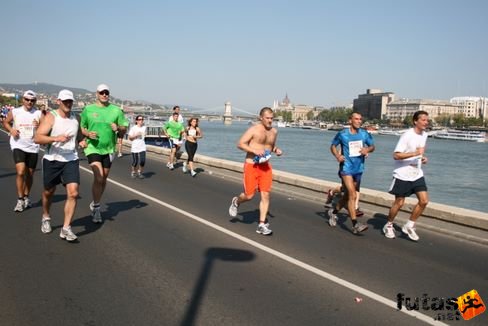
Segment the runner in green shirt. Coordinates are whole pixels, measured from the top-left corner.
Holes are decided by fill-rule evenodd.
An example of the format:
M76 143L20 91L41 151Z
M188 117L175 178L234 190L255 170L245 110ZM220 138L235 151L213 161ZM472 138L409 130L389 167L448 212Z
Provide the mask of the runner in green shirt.
M172 119L170 119L165 123L163 127L163 131L166 136L169 140L171 145L171 151L167 165L170 170L174 170L174 163L176 163L176 153L181 146L182 142L182 135L184 132L184 127L182 122L178 122L178 118L179 114L177 112L173 112Z
M94 178L92 189L93 200L90 204L90 208L94 223L102 223L102 218L100 212L100 201L106 186L106 181L108 177L113 159L117 140L117 134L124 136L128 125L128 122L124 115L123 111L117 106L110 103L109 100L110 91L108 85L102 84L97 87L96 100L94 104L86 106L81 114L80 126L86 142L85 154L93 172Z

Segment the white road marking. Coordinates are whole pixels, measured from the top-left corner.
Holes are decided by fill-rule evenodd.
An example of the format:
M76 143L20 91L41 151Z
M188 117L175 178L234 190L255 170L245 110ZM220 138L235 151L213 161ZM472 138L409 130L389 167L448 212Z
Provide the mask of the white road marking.
M214 229L252 246L301 268L353 291L370 298L391 308L397 310L397 302L384 297L371 291L340 278L294 258L236 233L188 212L158 199L150 196L109 178L107 181L126 190L185 216ZM414 310L409 311L406 308L399 311L431 325L448 325L435 320L431 317ZM90 169L80 166L80 169L84 170L89 173L93 173Z

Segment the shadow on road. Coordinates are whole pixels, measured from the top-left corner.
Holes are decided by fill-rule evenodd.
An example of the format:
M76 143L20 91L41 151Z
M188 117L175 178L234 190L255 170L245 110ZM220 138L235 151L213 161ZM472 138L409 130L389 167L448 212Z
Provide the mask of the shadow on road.
M127 201L111 202L102 205L101 214L104 221L105 222L109 220L114 222L114 217L120 213L118 212L127 211L137 208L141 208L146 206L149 204L136 199ZM74 220L71 226L84 226L85 230L81 232L77 233L77 236L83 236L98 230L104 223L96 224L92 222L92 216L88 215Z
M194 288L191 300L181 323L182 326L187 326L194 325L198 312L201 301L204 296L208 281L211 274L214 262L217 260L228 262L248 262L255 259L255 254L249 251L229 248L208 248L204 257L205 261L203 265L196 284Z

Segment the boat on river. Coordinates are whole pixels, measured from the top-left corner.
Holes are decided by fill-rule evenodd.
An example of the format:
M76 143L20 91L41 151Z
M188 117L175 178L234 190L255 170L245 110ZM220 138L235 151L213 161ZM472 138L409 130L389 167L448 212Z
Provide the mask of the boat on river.
M388 135L399 136L406 132L409 129L379 129L378 132L379 135Z
M447 130L438 131L434 134L434 138L444 139L457 140L476 142L486 142L486 132L478 131L467 130L445 129Z

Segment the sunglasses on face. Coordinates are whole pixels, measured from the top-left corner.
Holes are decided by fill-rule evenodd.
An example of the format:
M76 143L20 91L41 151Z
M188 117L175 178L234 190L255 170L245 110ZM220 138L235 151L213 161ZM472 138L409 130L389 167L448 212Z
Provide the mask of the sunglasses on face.
M138 119L135 120L137 121L144 121L144 119L140 118Z
M36 99L30 99L24 98L23 97L24 101L32 103L35 103L36 101Z
M106 90L104 90L98 93L101 95L106 95L106 96L110 95L110 92Z

